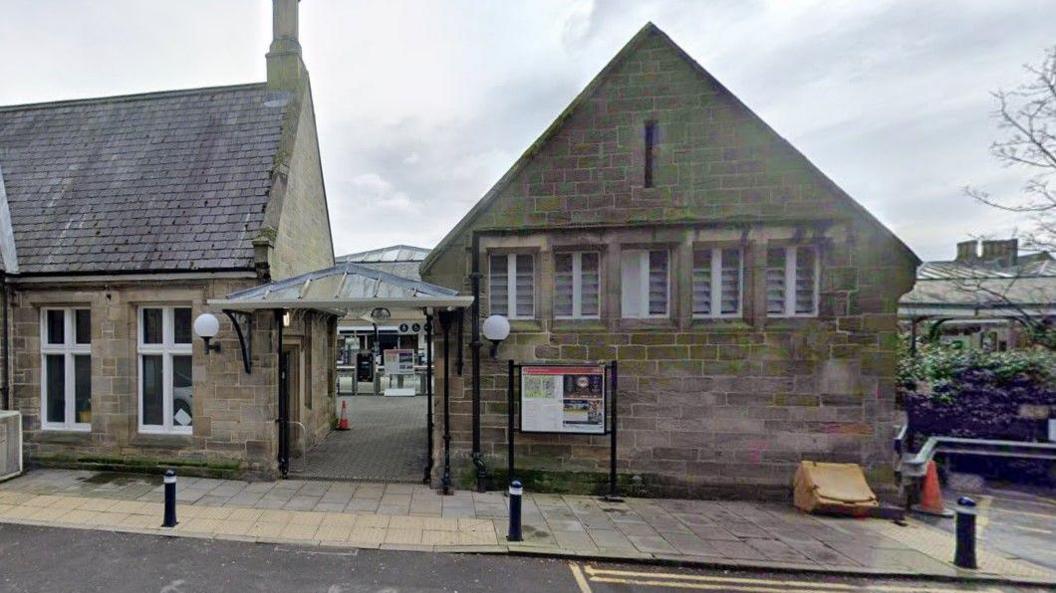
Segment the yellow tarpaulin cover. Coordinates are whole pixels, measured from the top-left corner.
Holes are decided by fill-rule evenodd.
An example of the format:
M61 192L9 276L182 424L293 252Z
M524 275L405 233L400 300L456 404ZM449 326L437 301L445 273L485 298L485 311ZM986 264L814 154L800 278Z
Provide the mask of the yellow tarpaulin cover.
M804 460L800 465L794 477L794 505L805 512L820 513L845 514L859 516L868 514L869 510L879 506L879 501L865 480L861 467L855 464L822 463Z

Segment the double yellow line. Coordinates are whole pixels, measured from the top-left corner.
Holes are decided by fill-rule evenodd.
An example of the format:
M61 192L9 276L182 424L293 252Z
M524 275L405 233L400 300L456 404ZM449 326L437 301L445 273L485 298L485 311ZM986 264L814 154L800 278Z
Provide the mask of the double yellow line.
M796 580L780 578L770 579L638 571L607 569L600 569L588 564L581 566L575 562L569 562L570 569L581 593L592 593L590 582L628 585L745 593L841 593L848 592L861 593L865 592L886 593L960 593L958 589L922 585L872 584L858 584ZM1002 593L998 588L973 589L973 593Z

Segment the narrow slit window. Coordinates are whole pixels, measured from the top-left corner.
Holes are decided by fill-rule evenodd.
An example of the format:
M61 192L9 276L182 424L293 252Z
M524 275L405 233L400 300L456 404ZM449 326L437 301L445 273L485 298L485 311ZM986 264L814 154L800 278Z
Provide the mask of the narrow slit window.
M645 141L644 164L644 187L649 188L654 187L655 152L657 141L657 122L650 121L645 123L644 136Z

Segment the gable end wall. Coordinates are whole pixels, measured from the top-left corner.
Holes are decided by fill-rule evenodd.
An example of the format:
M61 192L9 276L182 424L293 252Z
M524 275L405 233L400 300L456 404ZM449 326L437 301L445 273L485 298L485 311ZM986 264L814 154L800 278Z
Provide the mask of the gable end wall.
M893 421L897 298L912 286L915 260L904 246L713 80L702 76L659 34L644 39L567 118L472 223L433 259L423 279L469 293L471 234L479 230L483 249L524 249L537 253L536 294L538 320L513 323L514 331L500 349L498 363L482 354L482 449L493 471L505 468L507 358L522 362L619 361L620 473L641 476L648 492L691 497L725 492L754 496L786 494L797 462L808 459L862 463L879 489L887 486L888 447ZM821 246L820 315L815 319L774 320L765 315L765 256L767 244L809 241ZM735 321L692 320L690 306L692 246L709 242L746 247L744 319ZM674 314L670 320L644 323L620 319L618 275L622 245L667 245L672 254ZM571 245L602 251L602 320L574 323L555 321L552 315L553 251ZM608 467L608 437L517 434L518 468L566 474L586 489ZM466 465L471 437L471 379L467 362L464 376L452 378L453 454ZM644 188L643 125L650 120L660 122L655 188ZM482 280L481 318L488 316L487 275ZM464 348L469 353L467 322Z

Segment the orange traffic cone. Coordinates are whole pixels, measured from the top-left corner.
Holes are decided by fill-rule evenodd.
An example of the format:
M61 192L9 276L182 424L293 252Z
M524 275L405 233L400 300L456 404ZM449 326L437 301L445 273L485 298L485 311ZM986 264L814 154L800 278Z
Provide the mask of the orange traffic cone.
M337 428L337 430L349 430L349 423L347 415L347 401L342 401L341 411Z
M954 513L944 507L936 464L933 460L928 463L927 470L921 486L921 495L919 504L913 506L912 510L916 512L943 517L953 517Z

